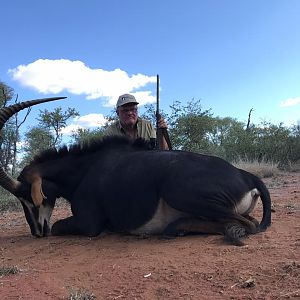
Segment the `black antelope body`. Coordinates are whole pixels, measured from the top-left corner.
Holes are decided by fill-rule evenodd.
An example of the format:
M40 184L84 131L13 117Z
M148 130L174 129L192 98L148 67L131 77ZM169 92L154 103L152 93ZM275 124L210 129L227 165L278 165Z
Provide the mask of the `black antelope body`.
M69 148L63 146L60 150L51 149L42 153L23 169L17 180L13 179L1 168L0 173L0 185L16 196L21 202L32 234L38 237L47 236L51 230L51 235L76 235L95 236L106 230L136 234L160 234L169 237L191 233L203 233L222 234L232 243L238 245L244 244L240 239L248 235L265 230L271 223L271 201L269 193L263 182L252 174L237 168L220 158L183 151L169 151L149 150L146 142L139 140L133 142L121 137L109 137L84 145L74 145ZM50 230L50 219L57 197L63 197L70 202L73 215L54 223ZM13 114L27 107L60 98L49 98L22 102L0 110L0 129ZM253 210L260 196L263 206L263 216L260 224L249 215Z

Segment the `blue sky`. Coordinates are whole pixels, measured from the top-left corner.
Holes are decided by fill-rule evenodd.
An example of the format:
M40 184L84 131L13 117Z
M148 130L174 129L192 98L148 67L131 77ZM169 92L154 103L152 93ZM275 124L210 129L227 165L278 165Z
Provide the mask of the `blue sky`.
M178 100L184 104L192 99L201 99L203 109L211 108L214 116L231 117L246 123L249 110L253 107L252 122L257 124L264 120L277 124L283 122L287 127L300 121L300 0L153 0L149 1L135 0L11 0L1 3L1 16L0 20L1 36L0 80L13 88L19 100L56 96L67 96L68 100L36 106L25 126L33 125L39 109L52 109L56 106L76 108L82 117L70 122L70 128L95 126L103 123L103 115L109 114L120 93L134 93L141 104L155 101L156 91L156 74L160 75L160 89L161 108L167 112L173 101Z

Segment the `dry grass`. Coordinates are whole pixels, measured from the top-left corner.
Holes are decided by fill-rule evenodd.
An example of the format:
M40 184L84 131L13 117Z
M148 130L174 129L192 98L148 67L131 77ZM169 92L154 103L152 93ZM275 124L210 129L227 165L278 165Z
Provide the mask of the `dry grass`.
M281 168L284 170L290 172L300 172L300 161L296 161L298 162L289 162Z
M2 189L0 189L0 213L6 212L9 211L22 211L22 207L20 202L17 198L6 191L5 191ZM62 198L58 198L56 202L56 207L69 207L70 205L66 200Z
M278 164L267 162L261 161L263 162L253 161L237 160L234 164L236 167L242 169L251 173L261 178L265 178L272 177L279 174L280 172L279 167L278 169Z
M0 266L0 276L4 276L17 274L22 271L16 266Z
M77 290L72 290L68 299L69 300L95 300L96 298L94 294L90 292L85 289L79 289Z
M1 188L0 189L0 214L1 212L10 211L20 211L22 208L20 201L14 196L8 192Z

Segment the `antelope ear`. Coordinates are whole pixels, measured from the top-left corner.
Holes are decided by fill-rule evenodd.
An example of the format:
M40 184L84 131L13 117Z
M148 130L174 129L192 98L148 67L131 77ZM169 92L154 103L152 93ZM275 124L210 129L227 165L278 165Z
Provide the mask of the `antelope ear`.
M31 195L33 202L34 203L36 207L38 207L42 204L43 200L44 199L46 198L42 190L42 179L40 176L36 175L33 179L31 185Z

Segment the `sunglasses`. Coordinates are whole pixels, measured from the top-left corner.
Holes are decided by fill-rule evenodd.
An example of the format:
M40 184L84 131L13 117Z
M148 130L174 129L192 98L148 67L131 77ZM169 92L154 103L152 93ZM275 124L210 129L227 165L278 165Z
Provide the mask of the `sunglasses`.
M122 113L135 113L136 114L138 110L137 108L121 108L120 111Z

